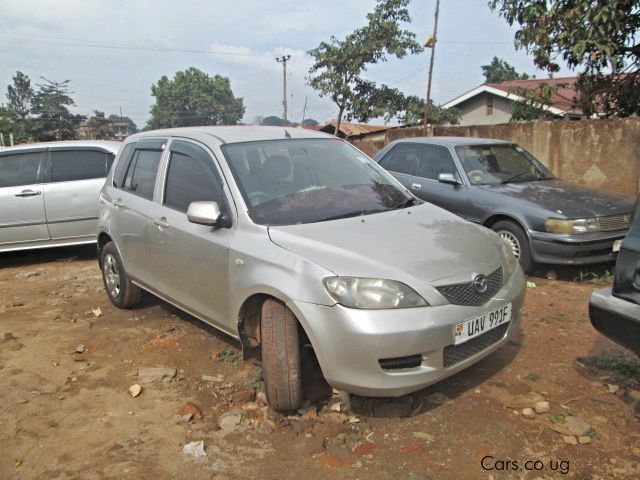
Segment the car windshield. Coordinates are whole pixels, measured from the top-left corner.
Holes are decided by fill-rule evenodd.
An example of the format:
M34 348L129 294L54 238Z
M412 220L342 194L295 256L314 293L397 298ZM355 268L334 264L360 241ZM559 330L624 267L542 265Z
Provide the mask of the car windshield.
M546 180L554 178L550 171L523 148L512 144L498 144L494 145L460 146L455 147L457 154L472 185L485 185Z
M356 149L342 140L324 139L284 139L282 140L260 141L224 145L222 149L254 222L265 225L286 225L316 222L382 212L408 206L416 201L413 197L404 191L388 173Z

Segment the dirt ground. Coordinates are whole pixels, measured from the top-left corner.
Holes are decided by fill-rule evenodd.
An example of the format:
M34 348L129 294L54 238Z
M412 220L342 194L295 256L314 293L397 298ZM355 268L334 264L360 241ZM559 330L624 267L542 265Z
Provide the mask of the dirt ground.
M587 310L588 294L597 287L574 269L560 271L560 280L548 280L544 274L531 278L523 321L523 338L452 378L414 394L397 399L348 398L338 391L287 418L269 410L262 402L260 368L239 358L238 343L148 294L139 308L125 312L111 306L104 291L93 247L0 255L0 479L109 479L113 478L242 479L357 479L380 478L453 479L568 478L583 479L640 478L640 428L636 413L640 387L637 379L624 379L608 371L588 369L578 358L618 349L591 328ZM203 440L206 457L195 458L182 452L186 443ZM145 367L167 367L162 380L145 384ZM521 410L547 400L551 410L525 419ZM580 439L557 432L577 420L583 434ZM140 383L142 392L134 398L128 388Z

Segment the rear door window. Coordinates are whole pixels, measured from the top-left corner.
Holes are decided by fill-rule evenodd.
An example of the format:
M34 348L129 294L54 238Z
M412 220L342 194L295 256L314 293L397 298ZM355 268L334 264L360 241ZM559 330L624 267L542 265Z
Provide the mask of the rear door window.
M152 201L156 177L157 172L162 154L162 150L155 150L141 149L136 151L134 159L128 169L123 188L132 193Z
M113 158L113 154L97 150L85 150L75 149L73 150L55 150L50 152L51 164L51 182L57 182L74 181L81 180L102 178L106 177L108 171L109 157Z
M388 166L386 167L389 171L399 173L411 175L415 175L418 164L418 160L419 144L411 144L407 143L398 145L393 148L391 154L392 156L389 160Z
M39 173L42 167L41 162L43 158L43 152L40 151L36 152L29 152L0 155L0 187L10 187L34 184L39 182Z
M222 209L222 182L213 165L211 156L203 149L191 143L182 141L174 141L171 146L171 151L165 184L164 205L183 212L187 211L189 204L195 201L216 201Z

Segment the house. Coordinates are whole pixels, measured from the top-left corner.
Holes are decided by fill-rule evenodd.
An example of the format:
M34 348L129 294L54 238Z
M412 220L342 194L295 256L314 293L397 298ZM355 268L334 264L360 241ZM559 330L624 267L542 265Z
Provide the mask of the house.
M505 123L509 122L512 116L514 103L523 100L522 91L528 90L535 94L547 85L554 87L554 91L549 98L548 104L543 107L547 115L553 118L578 119L584 115L575 106L578 94L575 88L577 77L562 77L564 78L514 80L497 83L485 83L442 105L445 108L456 107L461 113L460 125L481 125Z
M390 127L382 125L371 125L359 123L353 123L342 121L340 125L338 137L343 138L348 138L366 133L370 133L387 130ZM320 131L328 133L335 134L335 129L336 121L334 120L319 128Z

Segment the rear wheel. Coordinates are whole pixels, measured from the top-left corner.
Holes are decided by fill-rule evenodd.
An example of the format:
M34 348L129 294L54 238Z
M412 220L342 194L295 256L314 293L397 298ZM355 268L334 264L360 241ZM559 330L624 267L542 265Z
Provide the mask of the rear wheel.
M104 285L110 300L113 304L119 308L131 308L139 303L141 295L141 289L133 283L125 271L118 251L113 241L109 241L103 248L101 252L100 264L102 272Z
M533 269L533 262L528 238L522 228L514 222L508 220L504 220L498 222L491 227L493 231L497 233L501 238L505 240L510 244L514 254L518 260L525 273L531 273Z
M261 337L262 365L266 396L269 404L273 409L284 411L298 409L302 399L301 368L298 323L292 311L281 302L274 299L268 299L262 304L261 321Z

